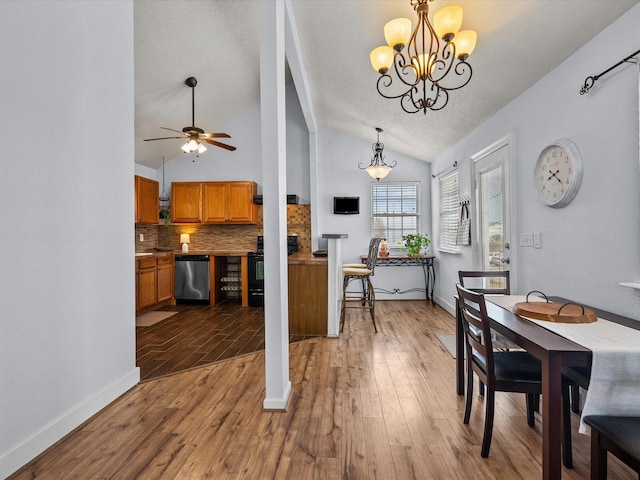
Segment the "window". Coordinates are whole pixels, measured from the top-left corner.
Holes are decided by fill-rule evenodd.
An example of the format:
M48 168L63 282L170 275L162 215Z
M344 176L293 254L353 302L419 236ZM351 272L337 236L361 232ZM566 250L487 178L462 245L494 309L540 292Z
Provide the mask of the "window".
M439 249L457 254L460 250L456 243L456 236L460 213L458 173L457 171L440 178L440 242Z
M412 233L419 233L420 224L419 219L419 182L399 182L397 183L378 183L372 184L372 219L371 226L372 236L385 238L391 247L402 241L403 236Z

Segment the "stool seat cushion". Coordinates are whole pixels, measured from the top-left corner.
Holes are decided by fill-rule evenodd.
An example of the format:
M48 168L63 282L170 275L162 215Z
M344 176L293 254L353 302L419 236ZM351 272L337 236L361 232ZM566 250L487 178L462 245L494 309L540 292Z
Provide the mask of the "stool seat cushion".
M347 264L342 264L342 268L365 268L367 267L366 264L360 263L345 263Z
M364 277L365 276L370 276L372 275L372 271L366 268L342 268L342 271L343 275L348 276L360 277L360 276Z
M607 416L605 415L591 415L584 418L585 423L600 432L601 435L609 439L636 460L640 462L640 417Z

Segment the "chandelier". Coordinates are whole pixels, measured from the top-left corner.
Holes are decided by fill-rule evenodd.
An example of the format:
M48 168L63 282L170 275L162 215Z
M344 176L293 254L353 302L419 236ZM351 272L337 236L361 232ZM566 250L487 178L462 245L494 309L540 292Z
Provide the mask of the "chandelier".
M393 165L387 165L384 161L383 148L384 150L384 144L379 141L379 135L383 130L376 126L377 136L377 141L372 145L372 149L375 155L371 159L371 163L368 167L363 167L361 162L358 166L361 170L366 170L369 175L379 181L382 178L386 177L392 169L398 163L394 161Z
M375 48L370 54L370 60L373 67L380 75L377 82L377 89L380 95L389 99L400 99L401 108L408 113L413 113L442 110L447 104L449 99L449 91L460 89L468 84L472 75L472 68L466 60L476 47L477 32L470 30L459 31L462 24L463 8L458 6L449 6L441 9L433 15L433 25L428 18L430 0L409 0L418 16L418 22L413 32L411 21L405 18L397 18L387 23L384 27L385 39L388 45Z

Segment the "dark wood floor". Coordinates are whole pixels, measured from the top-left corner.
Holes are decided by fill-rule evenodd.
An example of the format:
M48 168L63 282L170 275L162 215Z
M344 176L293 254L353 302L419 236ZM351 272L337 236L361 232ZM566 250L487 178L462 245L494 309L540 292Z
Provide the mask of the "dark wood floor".
M176 315L149 327L136 327L137 349L137 365L141 371L141 379L145 380L175 373L210 364L214 362L257 351L264 350L264 309L259 307L245 307L232 303L215 306L201 305L178 305L160 309L180 312ZM291 335L290 343L310 338L298 335Z

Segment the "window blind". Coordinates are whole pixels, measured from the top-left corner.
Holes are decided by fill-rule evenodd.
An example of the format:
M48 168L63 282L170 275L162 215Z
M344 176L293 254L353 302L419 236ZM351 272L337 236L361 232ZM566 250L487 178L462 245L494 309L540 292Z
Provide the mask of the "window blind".
M397 183L380 183L372 184L371 197L372 212L371 229L372 236L385 238L391 246L401 242L403 236L412 233L419 233L420 224L419 219L419 182L399 182Z
M455 253L459 252L459 248L456 244L456 236L459 219L459 191L458 172L456 171L440 178L440 242L439 249Z

